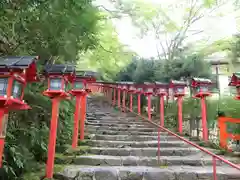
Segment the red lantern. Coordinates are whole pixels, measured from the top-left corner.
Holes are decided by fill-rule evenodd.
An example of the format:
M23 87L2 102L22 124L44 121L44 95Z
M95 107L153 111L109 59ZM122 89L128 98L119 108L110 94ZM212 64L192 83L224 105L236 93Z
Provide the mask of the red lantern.
M193 97L201 98L201 97L205 96L209 96L211 95L210 88L211 84L212 86L212 81L210 79L198 78L192 78L191 86L193 87Z
M150 121L152 116L152 112L151 109L152 111L151 102L151 97L154 92L155 85L154 83L144 82L144 93L148 98L148 118Z
M6 57L0 57L0 168L2 165L2 157L4 146L4 142L7 130L8 118L8 112L11 110L21 110L30 109L30 107L25 103L23 99L24 95L24 90L27 84L27 83L34 82L38 81L37 74L36 61L40 58L35 56L20 56L16 57L12 56Z
M238 100L240 100L240 74L238 71L237 73L233 73L233 74L230 81L229 86L235 86L236 88L236 97L234 97Z
M170 82L170 86L173 90L173 93L174 97L184 96L185 94L185 88L187 85L187 83L183 81L179 81L173 80L171 81Z
M166 83L159 82L155 82L156 86L155 90L155 94L161 96L166 96L168 93L168 84Z
M45 67L44 74L48 80L48 89L42 93L45 94L43 95L50 97L50 98L59 97L63 99L68 98L70 97L67 89L67 86L69 82L72 82L75 75L75 66L71 65L49 65Z
M144 82L144 94L147 95L152 95L154 92L155 84L154 83Z
M81 73L77 72L77 76L76 74L73 80L72 78L72 90L70 90L70 93L74 96L76 97L76 101L74 117L74 126L72 143L72 147L75 148L77 147L78 137L79 117L81 115L80 122L80 140L84 140L84 126L86 115L86 98L87 94L91 92L91 89L88 89L88 83L92 83L96 82L96 78L92 75L96 75L89 71L86 71L89 73L83 72L85 73ZM80 112L80 107L81 109L81 113Z
M45 67L44 74L45 76L48 80L48 88L47 90L43 92L44 95L50 97L52 101L52 116L51 121L49 138L48 151L47 163L46 172L46 178L52 178L53 176L54 161L55 155L56 137L57 131L58 117L60 100L63 99L69 99L70 97L69 93L67 91L68 82L72 82L75 76L75 66L71 65L48 65Z
M160 122L161 126L164 126L164 96L167 96L168 94L168 85L167 83L155 82L156 86L155 90L155 94L159 96L160 98Z
M170 81L170 85L169 86L173 89L173 93L174 97L177 97L178 107L178 130L181 135L182 133L182 109L183 97L185 94L185 88L187 85L187 83L183 81L179 81L174 80Z

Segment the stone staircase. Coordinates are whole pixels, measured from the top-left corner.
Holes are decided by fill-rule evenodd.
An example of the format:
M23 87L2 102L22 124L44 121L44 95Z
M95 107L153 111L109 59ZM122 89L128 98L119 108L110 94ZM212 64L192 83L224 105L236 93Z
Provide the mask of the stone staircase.
M79 156L76 152L71 165L67 166L62 174L65 176L65 179L78 180L207 180L213 179L212 172L212 157L207 155L172 136L170 136L165 132L160 132L160 160L158 163L157 153L158 149L157 128L146 121L137 118L129 114L125 114L115 111L104 103L92 99L87 102L89 102L86 126L86 135L89 139L85 142L87 146L85 154ZM219 180L240 180L240 171L234 169L217 161L217 173Z

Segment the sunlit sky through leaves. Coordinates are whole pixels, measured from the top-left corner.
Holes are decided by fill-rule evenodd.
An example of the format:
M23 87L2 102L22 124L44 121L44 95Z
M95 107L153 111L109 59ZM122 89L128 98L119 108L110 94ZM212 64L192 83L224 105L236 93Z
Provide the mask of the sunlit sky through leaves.
M194 36L190 36L186 41L195 44L201 44L198 46L206 46L207 44L217 40L233 36L231 35L237 33L236 12L234 12L232 3L230 2L225 4L207 16L196 22L191 28L192 32L200 30L203 30L203 32ZM122 43L129 45L130 48L135 51L141 56L146 57L150 57L157 56L156 45L156 41L154 37L150 36L145 37L141 40L137 35L137 31L133 26L130 18L124 18L120 20L114 20L115 25L120 39ZM181 23L181 17L185 8L187 7L186 4L189 3L189 0L147 0L150 2L155 3L160 6L166 10L169 15L170 12L172 18L176 22ZM97 4L102 5L108 9L113 9L113 7L108 0L97 0Z

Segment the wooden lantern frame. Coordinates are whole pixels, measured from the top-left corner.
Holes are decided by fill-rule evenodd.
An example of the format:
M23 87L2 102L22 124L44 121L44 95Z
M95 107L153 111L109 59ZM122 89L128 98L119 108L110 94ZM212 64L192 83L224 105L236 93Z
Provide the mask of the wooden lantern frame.
M169 87L173 89L173 93L174 97L184 96L185 94L185 87L187 87L187 83L184 81L171 80L169 86ZM180 87L183 91L182 92L178 92L178 90Z
M131 93L135 93L136 92L136 88L134 82L127 82L128 88L128 92Z
M155 85L155 94L161 96L167 96L168 95L168 91L169 85L167 83L157 82L156 80Z
M81 92L82 93L91 93L91 89L87 87L88 83L96 83L96 72L90 71L77 71L73 79L72 80L71 85L72 83L72 90L69 92L74 95L75 94L77 94ZM79 83L78 82L82 83L83 87L83 88L80 89L76 88L75 87L75 83Z
M194 77L193 79L192 77L191 86L193 89L194 87L194 93L193 97L199 98L207 96L210 96L211 94L210 90L209 92L209 87L213 84L211 80L209 79L202 78L198 78ZM203 90L203 88L207 88L207 91Z
M144 86L141 84L135 84L135 88L136 88L135 92L139 94L144 94L144 88L143 90Z
M235 98L236 100L240 100L240 72L237 72L233 73L233 74L229 83L229 86L234 86L236 88L236 92L237 94Z
M37 71L36 62L39 58L38 56L8 56L6 57L0 57L0 79L4 79L3 86L3 91L5 91L5 94L0 95L0 107L2 108L6 108L9 110L19 110L30 109L30 106L29 106L25 103L23 99L24 95L24 90L27 84L28 83L40 81L37 75ZM14 93L15 87L15 83L19 84L18 85L18 89L17 94L19 94L19 96L15 96L15 91Z
M66 88L68 84L68 83L73 81L75 77L75 66L73 65L65 65L60 64L55 65L49 65L45 66L44 73L45 76L48 82L48 88L42 94L51 98L58 97L65 99L69 99L70 97L68 92ZM58 89L51 89L51 79L60 79L61 81L61 87Z
M146 95L150 95L154 94L155 88L156 87L155 83L145 82L144 82L143 86L144 94ZM148 91L150 89L153 91Z

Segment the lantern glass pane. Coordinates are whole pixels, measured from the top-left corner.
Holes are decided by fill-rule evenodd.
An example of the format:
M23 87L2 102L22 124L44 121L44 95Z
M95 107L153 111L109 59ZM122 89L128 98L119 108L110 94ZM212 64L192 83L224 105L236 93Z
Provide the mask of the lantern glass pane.
M153 92L153 88L149 88L148 87L147 92Z
M8 78L0 78L0 96L2 96L7 95L7 90L8 82Z
M163 88L160 88L158 91L160 93L165 92L167 91Z
M208 92L208 87L204 86L205 87L201 87L201 91L204 92Z
M84 89L84 85L83 82L74 82L74 89Z
M61 78L51 78L50 81L50 85L49 89L52 90L61 90L62 80Z
M14 79L12 91L12 96L15 98L20 98L22 94L22 85L19 81L15 80Z
M181 93L184 92L184 88L180 87L177 88L177 93Z
M3 119L2 117L2 122L0 132L0 138L4 138L6 136L8 121L8 114L4 114Z
M236 90L237 95L240 95L240 86L238 86L237 85Z

